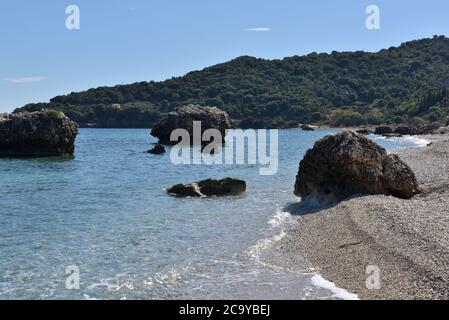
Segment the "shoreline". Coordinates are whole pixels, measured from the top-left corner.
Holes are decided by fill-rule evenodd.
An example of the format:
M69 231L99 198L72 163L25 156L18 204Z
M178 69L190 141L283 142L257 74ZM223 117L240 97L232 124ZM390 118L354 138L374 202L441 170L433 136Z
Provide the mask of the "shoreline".
M409 200L380 195L357 197L346 200L333 207L302 215L298 211L298 207L295 203L284 210L292 213L297 221L285 230L285 236L264 253L261 259L291 272L298 272L306 267L341 288L355 294L362 299L449 299L449 134L420 136L430 142L430 146L399 149L392 152L398 155L411 166L417 177L423 190L421 194ZM377 288L367 289L367 282L373 279L371 270L376 270L379 282Z

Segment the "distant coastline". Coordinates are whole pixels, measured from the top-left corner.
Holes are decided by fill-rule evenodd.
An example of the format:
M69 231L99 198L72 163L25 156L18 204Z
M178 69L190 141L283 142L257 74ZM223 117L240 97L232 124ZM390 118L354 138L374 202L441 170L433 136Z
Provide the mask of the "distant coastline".
M54 97L49 102L28 104L14 111L36 111L46 108L63 112L72 120L83 126L114 128L138 128L151 126L168 113L183 105L194 104L205 106L215 106L228 113L231 118L240 120L244 128L287 128L299 123L325 125L336 127L407 123L415 125L432 122L449 115L449 62L449 38L441 35L430 38L411 41L375 53L360 51L351 52L311 53L307 55L288 57L281 60L268 60L244 56L178 77L159 82L150 81L110 87L101 87Z

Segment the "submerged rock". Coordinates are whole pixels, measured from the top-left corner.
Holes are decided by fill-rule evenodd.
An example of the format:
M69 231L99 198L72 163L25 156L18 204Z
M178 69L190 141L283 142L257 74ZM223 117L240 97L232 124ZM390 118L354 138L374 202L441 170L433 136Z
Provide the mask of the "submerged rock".
M362 194L382 194L405 198L409 198L416 194L420 191L416 178L409 166L396 156L387 154L386 150L364 136L351 131L344 131L336 135L327 136L316 142L313 148L308 150L304 158L300 163L299 170L296 180L294 193L304 199L311 198L316 198L322 201L330 203L340 201L353 195Z
M152 149L147 151L147 153L158 155L162 155L163 154L166 152L165 147L161 144L156 144Z
M201 135L208 129L216 129L220 131L223 141L220 143L224 143L225 133L226 130L231 128L231 121L227 113L215 107L204 107L191 104L176 109L175 111L171 112L164 118L155 124L155 125L151 131L151 134L159 139L159 143L172 145L177 143L177 141L170 141L170 136L173 130L178 129L184 129L188 131L191 137L193 136L193 121L201 121Z
M210 179L204 180L190 184L179 184L172 187L167 190L168 193L173 194L177 196L182 196L186 197L189 196L193 197L210 196L218 196L233 195L237 195L246 191L246 182L242 180L231 178L224 178L226 179L218 180Z
M78 125L65 116L62 112L46 109L36 112L26 113L0 114L0 156L23 157L34 157L57 156L70 155L74 153L75 145L75 140L78 133Z

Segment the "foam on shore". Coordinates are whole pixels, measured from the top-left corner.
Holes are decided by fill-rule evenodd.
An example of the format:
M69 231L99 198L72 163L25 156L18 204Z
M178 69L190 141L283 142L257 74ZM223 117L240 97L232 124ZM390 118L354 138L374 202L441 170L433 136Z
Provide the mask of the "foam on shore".
M332 297L333 297L345 300L360 300L357 294L351 293L344 289L337 287L334 283L327 280L318 274L316 274L311 278L312 284L313 284L318 287L320 287L328 290L332 292L333 293Z

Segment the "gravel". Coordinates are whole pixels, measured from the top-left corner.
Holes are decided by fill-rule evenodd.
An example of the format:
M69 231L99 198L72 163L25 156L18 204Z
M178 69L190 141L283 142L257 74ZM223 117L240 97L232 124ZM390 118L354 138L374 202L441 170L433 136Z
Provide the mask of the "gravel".
M423 137L433 143L426 147L399 150L395 153L411 166L417 177L423 192L409 200L405 200L383 195L357 197L344 201L333 207L305 214L303 208L297 203L285 209L296 215L298 221L286 231L286 235L264 254L262 259L292 272L303 272L305 267L314 270L340 287L357 294L363 299L449 299L449 135L435 135ZM366 269L379 271L379 286L369 286L377 274L368 274Z

